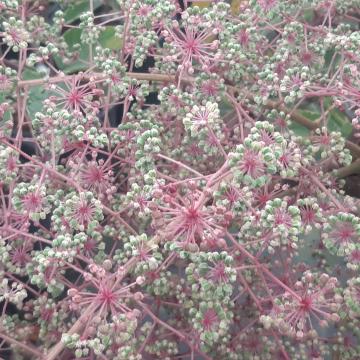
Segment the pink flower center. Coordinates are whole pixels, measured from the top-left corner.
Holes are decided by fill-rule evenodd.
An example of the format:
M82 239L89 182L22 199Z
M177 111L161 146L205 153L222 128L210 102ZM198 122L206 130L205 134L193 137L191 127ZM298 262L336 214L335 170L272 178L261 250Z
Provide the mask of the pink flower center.
M89 239L85 242L84 246L84 250L87 252L90 252L94 250L96 245L96 241L93 239Z
M93 214L93 210L91 206L87 203L83 201L82 201L77 208L74 215L76 216L80 224L85 225L83 224L88 224L91 220Z
M301 55L301 59L303 63L303 64L308 65L310 65L312 61L312 53L310 52L305 52Z
M244 155L243 161L241 165L241 167L242 171L254 178L258 177L259 176L263 173L263 165L262 161L258 158L258 155L251 151L247 151Z
M111 289L105 287L103 288L102 288L99 294L99 301L106 304L106 305L110 305L113 304L116 299L116 297L114 293L113 293Z
M81 103L83 99L83 98L79 91L75 89L76 90L71 91L68 97L68 105L74 108L78 107Z
M51 309L45 309L41 312L41 316L40 314L42 320L46 321L46 322L50 320L53 314L53 310Z
M211 278L216 282L226 282L228 281L228 277L225 271L225 266L223 262L220 262L212 269L211 274Z
M300 306L303 311L308 312L309 312L312 306L312 301L310 297L307 297L303 298L300 302Z
M306 224L310 224L314 222L315 218L315 214L314 210L307 208L301 212L302 221Z
M149 257L147 250L143 247L142 246L139 250L139 257L141 261L146 261Z
M356 236L355 237L355 232L353 228L350 224L342 224L333 232L332 236L336 242L343 243L347 243L353 241L353 240Z
M206 95L211 96L215 96L217 92L217 89L216 85L210 82L207 82L202 86L202 90Z
M41 207L42 201L42 197L39 195L35 193L30 193L26 195L23 200L23 204L26 211L31 212L35 212Z
M198 50L199 45L199 41L198 40L194 38L189 38L191 39L187 39L185 44L185 48L188 52L193 54L197 52Z
M283 154L279 159L280 163L286 168L289 166L290 160L290 156L287 154Z
M21 265L25 265L29 260L30 259L29 256L23 248L16 248L12 254L12 262L15 264Z
M8 158L7 162L6 166L7 164L7 170L10 171L14 171L16 168L16 159L12 156Z
M261 207L265 206L265 205L270 198L269 194L263 193L265 194L260 194L256 196L256 198L259 203Z
M145 5L141 7L140 8L138 11L138 15L141 16L147 16L150 12L152 9L152 7L147 5Z
M288 227L292 226L291 225L291 221L292 219L290 215L285 212L281 210L277 210L275 214L275 225L284 225Z
M354 250L350 255L350 260L354 263L360 263L360 250Z
M104 175L103 171L99 168L95 166L92 166L84 173L83 180L88 183L89 186L94 185L101 183L104 179Z
M204 314L202 324L205 330L210 330L213 326L218 320L218 318L217 314L214 309L208 309Z
M248 44L249 40L249 36L245 29L242 29L239 34L239 41L242 46L246 46Z
M193 226L194 225L199 221L200 215L197 209L192 208L188 208L186 214L186 221L189 226Z

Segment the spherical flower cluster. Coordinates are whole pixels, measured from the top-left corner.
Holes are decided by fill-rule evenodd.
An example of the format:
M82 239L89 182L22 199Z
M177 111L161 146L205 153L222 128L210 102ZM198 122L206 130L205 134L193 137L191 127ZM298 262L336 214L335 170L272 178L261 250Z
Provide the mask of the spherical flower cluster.
M70 194L64 203L64 218L71 228L82 231L87 230L94 229L103 218L101 202L95 198L92 192L88 191L89 192L83 192L78 195L76 194Z
M316 337L316 332L315 323L322 327L328 326L329 322L336 322L340 320L338 313L342 302L342 297L335 292L337 282L337 278L330 278L326 273L319 276L308 271L302 277L295 285L294 292L286 292L275 300L274 306L269 315L265 315L261 316L261 320L265 328L270 328L272 325L286 335L295 337L301 339L308 337Z
M349 314L351 318L358 318L360 315L360 278L352 278L352 279L348 281L348 286L345 290L344 295L344 299L346 304L349 308L350 309L350 313Z
M319 156L323 159L335 157L337 161L341 164L345 166L351 163L352 158L349 150L345 148L345 141L340 132L333 132L329 133L325 127L321 129L316 129L314 136L310 137L311 145L308 149L312 154L314 156Z
M23 25L22 21L14 17L10 17L7 21L2 21L2 26L4 29L4 41L14 52L18 52L21 49L26 49L30 40L30 34L26 30Z
M274 235L270 237L269 244L271 248L283 245L288 245L296 248L296 244L301 227L301 222L300 209L297 207L292 205L288 206L287 202L278 198L273 200L268 201L261 213L260 220L263 227L269 229Z
M16 71L9 67L5 67L1 65L0 66L0 79L1 83L0 86L0 90L3 92L10 91L12 88L15 81Z
M203 106L199 107L196 105L192 108L191 112L187 114L183 120L184 128L192 133L190 134L196 134L201 128L205 128L207 127L211 129L219 120L219 114L220 114L217 103L208 102Z
M50 212L50 206L47 199L46 194L46 186L43 184L39 186L35 184L22 182L18 184L16 188L14 189L12 201L15 210L20 213L26 216L30 219L34 221L38 221L41 219L45 219L46 215Z
M318 203L316 198L308 197L307 198L299 199L296 204L300 211L301 221L304 228L304 233L309 233L312 229L316 228L320 228L322 223L322 211Z
M16 178L18 171L19 167L18 169L19 162L16 156L16 153L11 149L2 145L0 145L0 183L5 184L9 184Z
M124 243L124 247L121 251L117 250L115 253L114 259L117 260L119 259L121 263L124 263L132 258L136 258L137 262L134 269L134 272L139 275L151 271L155 271L160 265L162 260L162 256L158 249L158 245L154 241L154 239L148 239L147 234L142 234L138 236L130 236L128 241Z
M360 221L358 217L350 213L340 213L336 215L330 215L324 225L323 236L323 241L326 246L332 253L340 255L347 255L353 250L355 250L355 247L359 240L360 234Z
M18 308L22 308L24 299L27 297L27 292L24 288L22 284L16 282L12 282L10 286L8 279L4 278L1 282L0 287L0 302L6 301L5 302L5 309L8 303L9 302L15 304Z
M101 32L104 29L100 26L95 26L94 21L94 15L90 12L86 12L82 14L81 13L79 28L83 30L81 33L81 41L89 45L96 44Z
M232 315L227 309L223 309L219 304L211 301L207 302L201 302L198 309L193 308L189 310L189 314L193 320L195 330L200 333L201 346L206 349L207 344L210 347L219 342L221 338L225 336L229 330L229 326Z
M116 360L194 359L255 360L359 359L360 349L359 277L360 261L360 204L353 186L359 172L360 147L356 139L360 128L360 63L359 0L258 0L204 1L154 0L78 1L68 0L36 1L0 0L0 357L13 359Z
M257 123L257 127L252 129L252 133L245 139L243 144L237 146L235 152L229 153L229 164L233 169L236 180L252 187L259 187L264 185L269 175L273 174L277 171L278 165L276 159L276 155L275 151L283 140L280 134L274 133L274 128L268 123Z

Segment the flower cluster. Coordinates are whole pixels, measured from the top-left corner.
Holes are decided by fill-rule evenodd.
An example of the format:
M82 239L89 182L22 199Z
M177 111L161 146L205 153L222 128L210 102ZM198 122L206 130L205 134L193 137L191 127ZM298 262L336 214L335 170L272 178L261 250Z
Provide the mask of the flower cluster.
M359 0L231 0L223 1L131 0L101 1L89 0L0 0L0 359L126 360L187 359L211 360L334 359L354 360L360 358L360 202L355 187L360 167L360 65Z

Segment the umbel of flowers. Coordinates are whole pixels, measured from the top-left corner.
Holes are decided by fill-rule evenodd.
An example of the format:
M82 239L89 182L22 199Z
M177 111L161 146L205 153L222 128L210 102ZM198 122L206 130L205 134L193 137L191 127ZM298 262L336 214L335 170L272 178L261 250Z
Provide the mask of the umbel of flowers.
M360 123L360 0L252 0L206 1L154 0L66 0L42 1L0 0L0 358L19 360L147 360L344 359L360 359L360 201L346 194L346 177L359 173L360 153L358 142Z

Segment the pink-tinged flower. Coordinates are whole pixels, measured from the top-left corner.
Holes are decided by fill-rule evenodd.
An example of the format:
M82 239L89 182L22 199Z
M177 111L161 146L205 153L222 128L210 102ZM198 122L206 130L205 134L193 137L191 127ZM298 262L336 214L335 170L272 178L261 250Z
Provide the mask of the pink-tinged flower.
M149 5L143 4L145 5L140 6L140 7L137 12L137 15L141 17L146 17L153 9L153 7Z
M300 54L300 59L303 64L307 66L309 66L318 61L320 61L320 58L316 56L313 52L307 50L303 50Z
M277 5L278 1L276 0L258 0L258 2L260 6L264 12L267 12L271 10Z
M78 229L82 231L90 225L94 226L99 221L103 219L102 209L102 205L100 201L94 197L93 193L89 192L82 192L79 196L75 195L71 196L68 200L65 201L65 205L64 218L68 223L70 227L74 229Z
M270 183L266 183L263 187L259 189L255 189L254 194L254 198L259 208L263 208L269 200L273 199L277 197L283 192L287 190L289 186L287 185L280 186L280 184L278 184L274 185Z
M262 159L259 154L260 153L255 152L254 150L246 149L243 154L242 158L239 163L239 167L242 172L246 175L248 175L255 179L261 176L265 173L265 166Z
M234 350L243 354L245 358L251 359L255 359L257 358L261 359L262 353L269 353L270 349L269 342L262 341L265 337L264 330L260 328L250 327L246 326L245 330L239 333L233 338Z
M202 82L200 88L201 92L208 98L209 97L215 97L219 94L221 87L219 79L209 79Z
M21 269L25 269L26 264L30 262L31 260L30 252L33 248L31 242L24 240L23 241L22 245L18 246L13 246L11 250L10 251L10 256L12 264L20 268Z
M94 256L96 252L95 252L98 247L98 243L95 239L88 237L85 243L81 252L82 253L91 258Z
M329 250L340 255L347 255L353 250L355 250L356 244L360 243L359 242L360 236L360 220L356 216L352 214L341 213L336 216L330 216L327 220L327 222L324 227L323 238L324 243Z
M289 77L284 77L283 84L281 87L281 90L284 91L288 91L288 92L301 90L304 84L304 80L301 78L300 74L296 74Z
M214 264L214 267L212 267L208 274L208 278L215 282L216 283L227 283L229 280L229 276L227 272L226 266L225 266L224 262L221 261L216 264Z
M12 81L10 77L9 76L4 74L0 74L0 90L5 91L10 89L12 85Z
M334 277L330 278L326 273L319 276L307 271L301 279L295 283L293 290L287 291L276 299L274 307L269 314L269 317L265 316L262 319L265 327L273 325L277 328L284 334L301 339L313 336L316 332L316 328L315 323L323 327L327 326L329 322L336 322L340 320L338 313L341 306L342 300L341 296L336 294L335 289L338 280Z
M34 193L29 193L24 196L22 200L23 208L29 213L33 213L37 212L42 208L43 198L41 194L36 192L32 192Z
M232 207L241 197L241 193L240 195L239 190L232 186L229 186L224 195L225 195L225 197L229 202Z
M349 268L355 270L360 269L360 243L357 248L351 251L347 257L348 264L347 265Z
M6 163L6 170L10 172L13 172L17 170L18 166L18 161L16 157L12 155L10 155L7 160Z
M259 141L261 141L266 145L264 146L269 146L275 144L276 142L276 140L272 131L268 131L267 129L259 129L259 132L260 136Z
M211 331L214 326L218 323L219 319L217 314L215 310L211 308L209 309L207 309L203 315L202 324L203 327L205 331Z
M105 191L108 187L109 186L108 179L106 179L107 175L103 168L102 168L96 164L91 164L84 169L83 170L81 174L81 178L84 188L91 190L94 190L98 192Z
M291 177L295 176L298 172L301 166L301 152L295 143L290 142L285 145L284 143L281 147L281 154L278 158L278 163L280 170L280 174L284 177Z
M279 129L282 133L287 130L288 126L288 125L287 121L285 117L278 116L275 120L274 122L275 124Z
M46 189L45 185L41 184L44 174L40 179L36 179L40 182L38 185L33 184L24 182L18 183L13 192L12 202L15 210L20 214L25 215L30 219L34 221L38 221L45 218L46 214L50 211L50 207L46 197Z
M245 29L241 29L238 34L237 37L240 44L242 46L246 48L248 46L250 38L248 31Z
M111 159L106 161L102 159L96 161L97 153L94 153L91 160L86 160L80 155L74 158L75 172L74 178L78 178L82 188L96 193L98 197L103 198L109 196L109 198L115 189L113 186L114 177L113 179L113 167L119 164L117 163L112 163Z
M123 314L130 316L140 314L137 310L130 309L128 305L128 299L135 297L139 298L138 293L132 294L131 289L139 283L136 281L127 285L123 285L119 280L119 276L118 272L110 273L105 272L104 269L94 265L93 270L94 275L87 273L85 275L86 282L82 291L72 288L68 291L68 295L71 297L72 301L71 307L75 310L79 310L91 303L95 306L93 314L103 320L107 320L109 315L116 316Z
M307 198L303 199L299 199L297 203L300 210L300 213L302 224L309 229L313 227L319 227L322 221L321 220L321 211L320 207L317 203L317 199L313 198Z
M337 226L330 234L330 238L336 242L342 244L346 244L357 241L358 240L358 236L352 224L346 223L342 223Z
M64 80L64 86L56 85L50 85L51 90L56 93L56 95L52 95L49 99L55 103L58 107L63 108L69 111L82 112L86 112L88 109L92 112L97 110L99 106L99 102L94 99L104 94L103 93L103 90L96 88L96 82L87 82L83 83L83 75L72 76L71 80Z
M282 225L289 229L290 229L293 223L293 221L292 217L285 209L279 208L275 210L274 215L274 225L277 226Z
M214 214L206 207L202 204L199 198L201 193L193 190L182 197L180 194L173 195L173 197L167 196L165 200L166 200L167 205L158 206L159 214L159 218L162 224L156 225L161 227L161 233L165 240L178 244L183 247L191 247L200 245L201 241L204 239L205 233L209 233L215 236L216 226L214 223Z
M190 25L186 25L182 30L179 26L172 28L168 27L162 32L169 47L174 47L173 55L169 55L168 60L177 61L186 70L191 69L194 62L195 61L204 67L208 67L212 63L214 64L218 58L217 50L219 44L217 40L209 41L213 35L213 29L207 28L200 30Z
M202 149L201 149L197 143L193 142L189 145L189 153L192 157L196 158L203 155L204 153Z
M95 206L84 198L80 198L78 203L74 205L74 210L73 215L77 222L83 226L85 226L92 220L95 213Z

